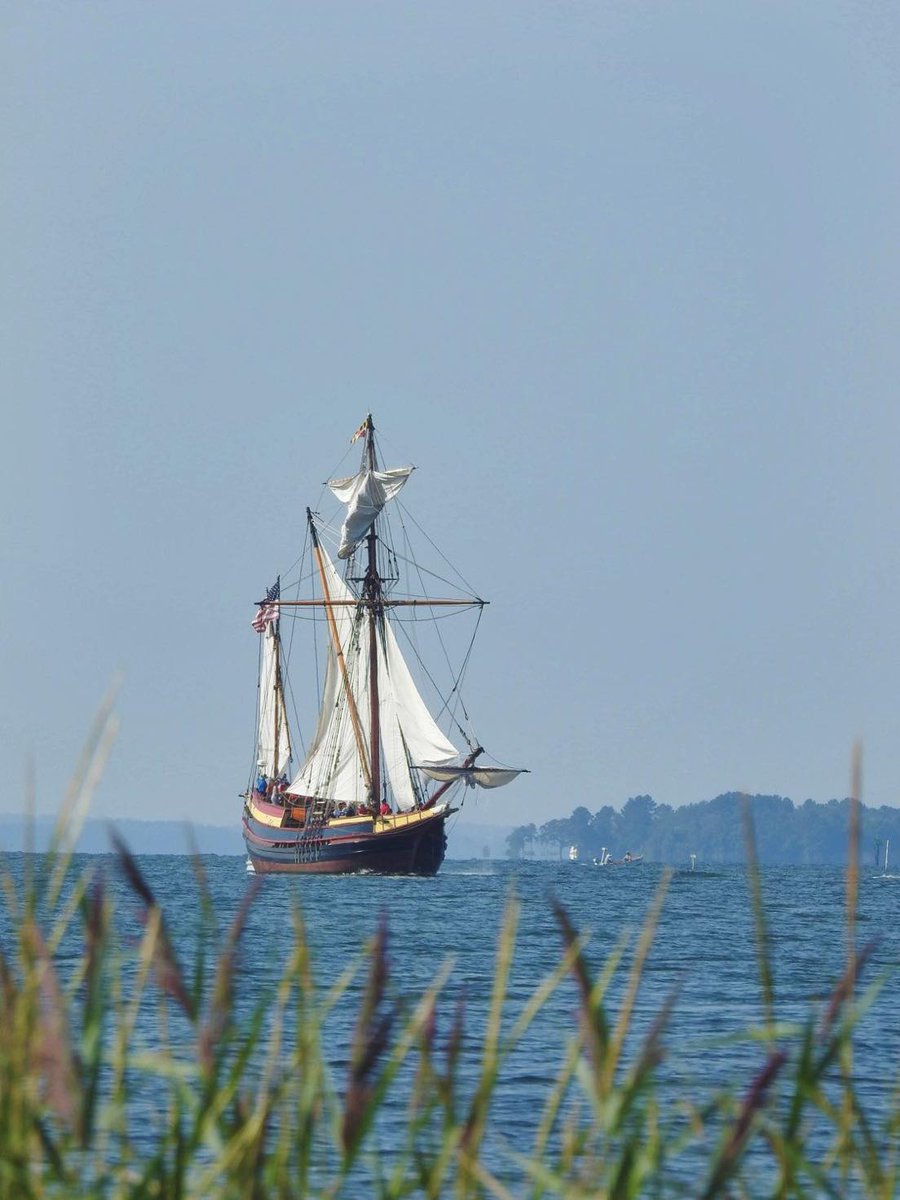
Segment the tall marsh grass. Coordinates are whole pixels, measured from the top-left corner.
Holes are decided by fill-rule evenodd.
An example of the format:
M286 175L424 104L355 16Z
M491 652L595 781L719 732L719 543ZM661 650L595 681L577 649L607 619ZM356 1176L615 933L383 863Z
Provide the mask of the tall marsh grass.
M521 1004L508 1000L520 907L510 897L499 928L488 1016L474 1021L462 1001L448 1002L449 964L420 996L402 996L391 979L388 926L384 921L344 974L327 986L317 984L299 905L276 982L248 1015L234 1002L241 940L258 890L252 881L229 927L221 929L197 856L197 931L188 964L169 933L165 912L127 847L117 840L118 862L143 916L139 938L130 943L118 934L110 891L100 875L75 869L72 846L112 733L108 713L96 728L47 856L29 856L24 883L2 868L6 939L0 947L0 1200L82 1197L137 1200L326 1197L565 1197L848 1197L890 1200L897 1195L900 1095L880 1117L865 1112L853 1078L853 1032L885 981L865 976L872 947L857 948L854 924L858 883L854 856L847 873L847 948L844 974L800 1026L781 1023L776 1006L768 931L749 817L746 830L762 1018L745 1036L756 1048L756 1068L729 1088L671 1102L658 1078L677 992L671 994L648 1029L635 1028L634 1009L669 881L664 875L634 944L623 944L595 970L585 940L560 904L554 907L560 942L558 965ZM530 1144L507 1148L494 1134L491 1105L511 1055L558 988L575 984L578 1018L560 1037L560 1061L539 1065L547 1079ZM360 987L348 1064L337 1077L328 1054L328 1017L354 985ZM394 1114L391 1153L382 1152L379 1119L387 1104L405 1113L399 1137ZM689 1184L677 1166L687 1152L697 1166ZM462 1068L465 1049L479 1058L476 1076ZM611 983L624 974L625 983L611 999ZM153 1044L136 1035L149 1023Z

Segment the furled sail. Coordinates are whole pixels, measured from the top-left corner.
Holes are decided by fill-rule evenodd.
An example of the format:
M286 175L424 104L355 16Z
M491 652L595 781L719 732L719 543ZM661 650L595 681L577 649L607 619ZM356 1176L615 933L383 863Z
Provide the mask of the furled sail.
M374 471L365 467L355 476L329 481L328 485L338 500L348 506L342 529L338 558L345 559L351 555L387 502L395 497L407 481L414 468L410 466L382 471Z
M440 782L453 782L461 779L484 788L494 788L506 785L522 773L524 769L450 766L444 767L434 767L427 765L420 765L419 770L430 779Z
M279 647L275 621L269 621L266 626L262 639L258 704L258 760L267 776L273 779L286 770L291 758L291 748L287 717L278 671L278 655Z

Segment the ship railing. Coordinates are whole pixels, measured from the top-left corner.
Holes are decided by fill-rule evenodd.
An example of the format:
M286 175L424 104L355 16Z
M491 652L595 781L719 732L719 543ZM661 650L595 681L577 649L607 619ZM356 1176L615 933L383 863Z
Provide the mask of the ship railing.
M382 818L390 827L395 828L399 826L405 826L420 821L424 815L432 815L432 810L424 810L417 808L406 811L399 811L391 813L388 818Z

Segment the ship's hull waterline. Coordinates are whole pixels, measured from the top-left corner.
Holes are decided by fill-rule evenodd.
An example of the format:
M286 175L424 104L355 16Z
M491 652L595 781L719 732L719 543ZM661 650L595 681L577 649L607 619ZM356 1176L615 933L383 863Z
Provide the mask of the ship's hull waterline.
M245 810L242 830L247 851L255 873L320 874L368 873L429 876L437 873L444 859L446 847L445 821L453 810L444 807L436 813L419 813L410 819L396 818L387 820L335 821L316 831L308 829L275 828L255 818L250 807Z

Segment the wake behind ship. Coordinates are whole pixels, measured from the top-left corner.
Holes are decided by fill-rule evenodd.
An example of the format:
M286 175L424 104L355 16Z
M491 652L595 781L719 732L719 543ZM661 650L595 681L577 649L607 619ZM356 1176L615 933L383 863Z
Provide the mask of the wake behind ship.
M380 469L371 414L350 441L362 441L362 458L356 475L329 481L328 487L344 508L336 557L344 569L340 572L324 546L331 529L307 508L307 534L297 587L281 587L280 577L260 604L252 625L260 635L256 771L244 795L243 836L254 872L325 873L369 872L429 875L438 872L446 850L445 822L457 810L466 786L493 788L511 782L522 770L478 764L484 749L466 728L460 684L471 653L474 631L459 669L451 673L447 691L428 706L413 671L435 691L435 671L421 658L419 643L426 626L437 633L444 660L448 655L439 617L473 611L477 623L486 602L473 595L440 599L411 593L411 580L439 579L411 558L402 507L393 504L414 468ZM288 660L281 628L288 621L311 628L325 643L309 670L309 683L316 681L315 664L323 662L317 719L311 740L296 768L288 714ZM399 507L403 550L394 550L389 517ZM299 595L303 585L310 585L311 594Z

